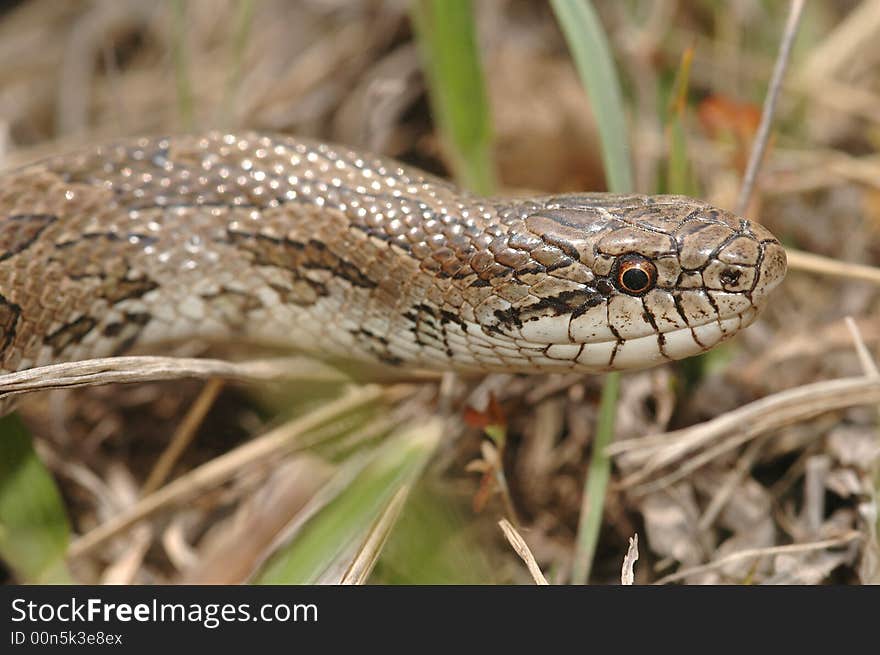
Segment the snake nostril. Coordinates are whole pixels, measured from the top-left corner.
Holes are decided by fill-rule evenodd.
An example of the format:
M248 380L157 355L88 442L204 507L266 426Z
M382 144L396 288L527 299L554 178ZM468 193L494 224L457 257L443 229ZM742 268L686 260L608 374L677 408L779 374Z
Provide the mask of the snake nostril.
M720 273L720 279L723 285L729 287L737 285L742 275L742 271L731 268L727 268Z

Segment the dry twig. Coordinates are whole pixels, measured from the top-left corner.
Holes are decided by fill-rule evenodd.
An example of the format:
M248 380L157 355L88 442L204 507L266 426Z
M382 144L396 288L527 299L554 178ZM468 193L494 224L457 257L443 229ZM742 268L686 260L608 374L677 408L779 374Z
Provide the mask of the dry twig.
M638 533L629 539L629 544L627 552L623 561L621 572L621 585L632 585L634 581L634 566L639 557L638 546Z
M223 381L215 378L208 381L178 427L170 442L157 461L143 486L142 495L148 495L161 486L165 481L179 458L193 439L198 429L223 387Z
M537 585L550 585L541 571L534 556L525 541L519 533L507 519L501 519L498 523L509 543L524 562Z
M805 0L792 0L778 56L763 107L761 120L748 163L737 203L737 213L741 215L745 214L750 200L759 169L763 159L770 132L773 117L792 48L797 32Z
M735 552L707 564L681 570L658 579L655 584L662 585L694 575L714 570L744 559L758 558L772 555L798 553L820 550L842 546L863 537L859 531L851 531L835 538L800 544L792 544L765 548L747 549Z
M341 373L312 359L301 357L281 358L235 362L215 359L144 356L124 356L93 359L42 366L0 375L0 399L27 392L118 383L132 383L187 378L224 378L252 382L260 382L299 379L341 382L349 379Z

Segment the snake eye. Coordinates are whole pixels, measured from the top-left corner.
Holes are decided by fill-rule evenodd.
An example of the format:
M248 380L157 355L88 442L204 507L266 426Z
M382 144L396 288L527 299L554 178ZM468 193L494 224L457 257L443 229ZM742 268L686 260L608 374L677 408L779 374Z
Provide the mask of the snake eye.
M631 295L639 295L648 291L656 284L657 272L655 265L649 260L639 255L627 255L619 261L616 274L616 284L621 291Z

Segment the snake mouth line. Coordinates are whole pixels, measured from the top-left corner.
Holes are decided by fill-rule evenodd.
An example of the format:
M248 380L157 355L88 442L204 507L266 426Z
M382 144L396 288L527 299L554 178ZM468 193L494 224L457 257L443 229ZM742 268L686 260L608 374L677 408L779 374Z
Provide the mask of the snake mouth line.
M754 321L760 311L759 307L751 306L741 312L696 325L624 339L614 339L580 343L559 343L546 345L540 352L542 361L536 361L532 356L517 362L508 362L505 369L525 373L534 372L536 365L547 372L559 372L567 370L581 370L594 372L648 368L703 353L720 343L734 336ZM487 370L497 370L495 366L489 365ZM527 350L535 353L534 345Z
M702 353L734 335L754 321L760 309L752 306L739 313L700 324L626 339L603 340L573 345L550 345L543 351L549 361L556 360L558 367L570 366L595 370L622 370L652 366Z
M728 339L753 322L759 313L759 309L752 306L741 312L724 318L719 318L705 323L616 342L611 344L612 351L608 360L608 369L627 369L645 366L646 361L656 365L668 361L677 360L696 355L709 350L721 342Z

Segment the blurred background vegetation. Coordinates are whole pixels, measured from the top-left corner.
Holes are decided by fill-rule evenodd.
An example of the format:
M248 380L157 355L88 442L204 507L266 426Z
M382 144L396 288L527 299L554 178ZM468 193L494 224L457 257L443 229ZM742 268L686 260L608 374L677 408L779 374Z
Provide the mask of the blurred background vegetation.
M703 358L607 380L594 376L502 376L380 388L311 377L267 388L188 381L34 394L0 428L0 555L9 581L503 583L532 581L496 524L503 517L514 523L550 582L617 583L630 536L641 535L636 582L651 583L677 571L690 583L856 583L877 580L878 415L876 406L856 406L788 425L708 456L687 474L644 491L625 483L644 463L604 454L603 440L643 437L701 423L781 390L864 372L844 318L852 315L869 352L880 344L880 295L875 281L794 270L759 323ZM487 194L603 190L686 193L734 209L790 4L765 0L428 1L380 0L69 0L0 1L0 167L10 168L62 150L128 135L248 129L316 137L390 155ZM746 212L793 247L846 262L878 266L880 256L880 1L814 0L806 5L758 184Z

